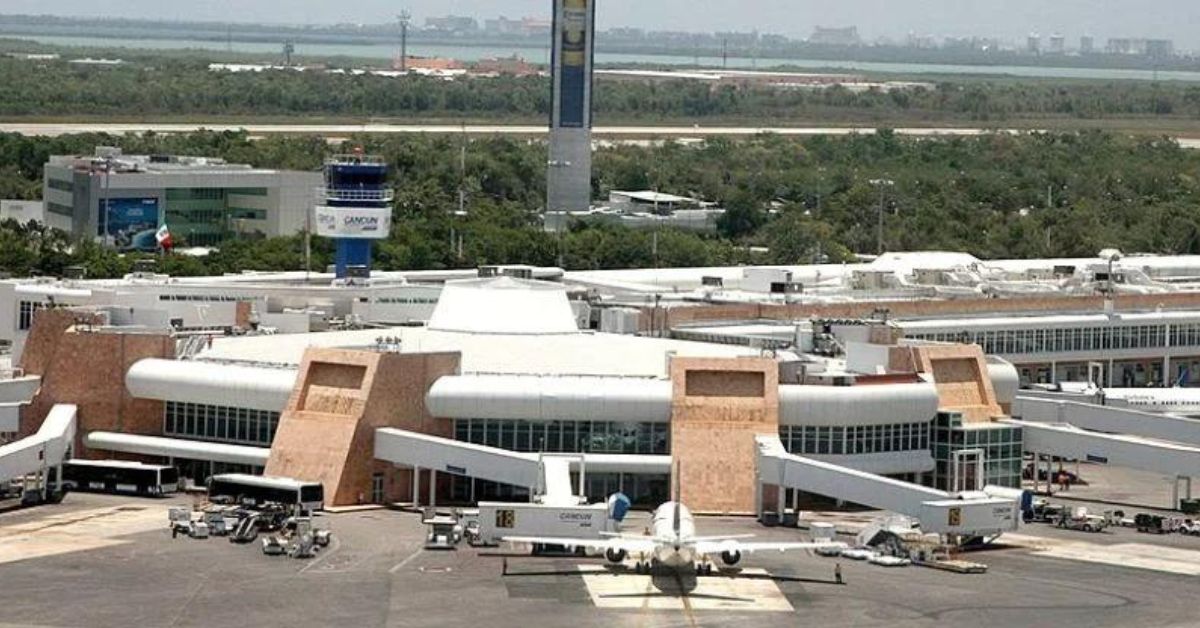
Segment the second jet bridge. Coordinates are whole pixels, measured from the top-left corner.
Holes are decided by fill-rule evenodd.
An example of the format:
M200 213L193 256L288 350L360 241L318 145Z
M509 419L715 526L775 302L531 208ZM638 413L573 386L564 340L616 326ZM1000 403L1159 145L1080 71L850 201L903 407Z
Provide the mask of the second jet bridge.
M920 521L923 531L965 537L986 537L1017 529L1020 508L1015 500L973 493L968 496L958 496L942 491L788 453L776 435L757 436L757 455L758 477L761 484L800 490L886 510L912 517Z
M516 452L420 433L392 428L379 428L375 434L375 458L403 466L483 479L531 489L531 494L541 495L542 503L577 504L580 491L571 491L570 474L572 470L580 472L580 486L586 471L665 474L670 472L671 457L663 455L589 454L543 454Z

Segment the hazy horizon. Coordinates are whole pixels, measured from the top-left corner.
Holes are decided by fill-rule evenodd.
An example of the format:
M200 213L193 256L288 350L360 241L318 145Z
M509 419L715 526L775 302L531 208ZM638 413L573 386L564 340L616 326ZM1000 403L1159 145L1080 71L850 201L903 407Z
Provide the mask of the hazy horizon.
M745 0L741 2L703 3L703 7L681 0L660 0L650 3L627 0L600 0L597 11L598 28L639 27L649 30L714 31L758 31L800 37L809 35L815 26L857 26L864 39L901 38L912 32L922 35L947 36L973 35L1018 40L1035 31L1044 38L1058 32L1074 44L1082 34L1095 36L1100 46L1107 37L1149 37L1173 39L1178 47L1195 48L1200 44L1200 4L1178 0L1162 0L1145 3L1105 0L1061 0L1052 4L1041 0L1011 0L1001 3L985 3L969 0L844 0L836 5L815 0ZM510 17L550 16L550 0L510 0L502 4L478 0L411 0L407 2L359 0L352 15L343 5L314 0L291 0L287 14L280 11L277 0L198 0L190 3L135 0L102 5L82 0L61 0L50 4L35 0L6 0L0 11L10 14L42 14L77 17L100 17L208 21L313 24L390 22L403 7L411 11L418 25L428 17L452 14L467 15L481 19L503 15Z

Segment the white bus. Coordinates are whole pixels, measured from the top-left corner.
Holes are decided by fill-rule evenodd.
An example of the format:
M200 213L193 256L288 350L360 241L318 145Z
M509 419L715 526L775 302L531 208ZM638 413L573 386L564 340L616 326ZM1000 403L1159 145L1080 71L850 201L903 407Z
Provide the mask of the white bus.
M154 465L131 461L70 459L63 464L63 485L71 490L160 496L178 491L178 474L176 469L170 466Z
M210 477L208 485L209 498L220 497L227 498L239 504L259 506L269 503L298 507L300 510L310 512L323 508L323 484L315 482L305 482L289 478L270 477L245 474L223 474Z

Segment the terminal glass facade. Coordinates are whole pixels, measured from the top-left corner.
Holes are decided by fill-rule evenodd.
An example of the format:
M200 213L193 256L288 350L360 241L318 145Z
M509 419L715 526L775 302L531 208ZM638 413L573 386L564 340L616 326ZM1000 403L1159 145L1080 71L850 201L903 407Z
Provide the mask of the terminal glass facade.
M281 416L278 412L223 406L167 401L164 410L164 434L190 439L261 446L269 446L272 442Z
M265 220L266 214L264 209L239 207L239 198L268 195L268 190L264 188L171 188L166 190L165 221L169 226L173 235L180 238L189 246L213 246L242 231L240 220Z
M930 450L931 422L914 423L879 425L819 427L815 426L780 426L780 439L789 453L800 455L839 455Z
M664 423L637 423L602 421L558 421L542 422L484 419L456 419L455 424L455 438L461 441L520 452L548 452L632 454L670 454L669 424Z
M967 425L963 423L961 414L956 412L939 412L933 427L934 487L943 490L953 490L955 452L979 452L959 457L958 477L963 479L962 484L973 491L978 476L982 471L982 481L980 486L993 485L1020 489L1023 454L1022 428L1003 424Z
M933 332L904 333L906 338L940 342L978 343L985 354L1010 355L1123 350L1177 346L1200 347L1200 323L1163 324L1085 326L1081 327L961 331L945 330Z
M595 421L536 421L477 419L455 419L454 424L456 440L518 452L640 454L666 455L670 453L670 432L668 423ZM626 494L636 506L652 508L669 499L669 474L604 473L587 472L585 482L585 493L591 502L603 501L617 491ZM456 476L451 480L451 500L464 503L483 500L528 500L530 487L520 487Z

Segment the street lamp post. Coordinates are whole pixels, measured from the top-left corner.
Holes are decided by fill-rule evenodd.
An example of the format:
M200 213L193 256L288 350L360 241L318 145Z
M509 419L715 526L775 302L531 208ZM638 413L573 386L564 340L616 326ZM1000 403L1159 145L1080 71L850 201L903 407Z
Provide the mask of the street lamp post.
M102 210L101 220L102 232L102 241L104 248L108 248L109 244L109 216L111 212L110 188L110 184L112 161L111 157L105 157L105 174L103 196L101 204Z
M869 183L877 187L879 191L878 222L877 223L877 253L881 256L884 252L884 212L885 192L886 188L894 186L894 181L887 179L871 179Z

